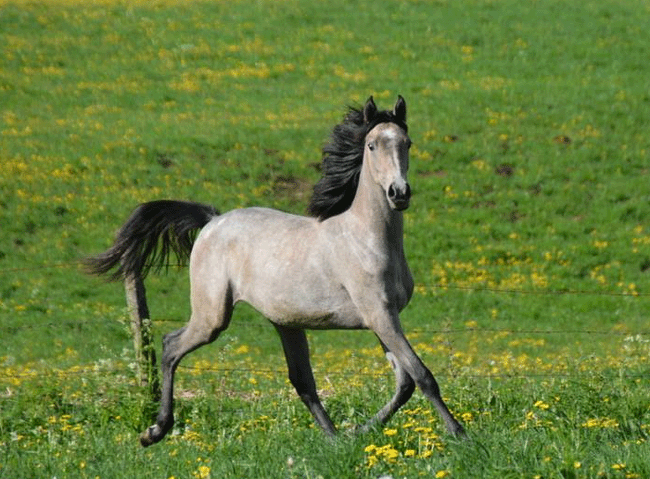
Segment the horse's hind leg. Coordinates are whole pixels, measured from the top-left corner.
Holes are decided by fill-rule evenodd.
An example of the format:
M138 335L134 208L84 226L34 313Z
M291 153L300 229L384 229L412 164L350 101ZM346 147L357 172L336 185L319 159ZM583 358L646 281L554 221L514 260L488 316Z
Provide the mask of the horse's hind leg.
M289 378L301 399L308 408L316 421L319 425L328 435L332 436L336 434L336 429L318 397L314 378L309 358L309 350L305 332L300 329L294 329L276 325L276 327L281 339L288 367Z
M163 340L163 351L161 363L162 375L162 392L160 405L156 423L147 429L140 437L140 441L143 446L149 446L161 440L173 426L174 422L173 409L173 393L174 373L181 360L185 355L198 348L215 340L228 325L232 314L233 306L230 294L222 298L223 304L219 307L214 307L214 302L197 300L193 292L193 307L192 316L187 326L166 335Z
M389 420L399 408L405 404L411 397L415 389L415 383L411 377L401 365L393 353L389 351L385 345L381 343L387 359L391 365L395 374L396 384L395 393L389 402L369 421L363 426L359 428L359 432L363 433L367 432L377 424L383 424Z

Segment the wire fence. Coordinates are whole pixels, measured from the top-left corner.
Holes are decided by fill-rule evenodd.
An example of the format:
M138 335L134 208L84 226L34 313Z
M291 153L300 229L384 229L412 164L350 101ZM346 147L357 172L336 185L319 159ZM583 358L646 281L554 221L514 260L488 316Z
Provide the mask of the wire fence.
M406 335L415 335L428 334L432 335L497 334L505 334L515 336L551 336L572 335L626 337L642 338L650 335L650 330L624 331L570 328L564 329L536 329L524 328L520 329L491 327L439 328L418 327L409 329ZM429 289L452 290L492 294L555 296L565 295L588 296L623 297L641 301L650 296L650 293L638 292L631 293L596 290L549 290L537 289L533 290L447 284L418 285ZM67 370L39 368L38 372L29 370L22 372L0 373L0 380L27 379L38 377L69 377L93 374L124 374L128 372L124 367L117 368L92 365L72 368ZM0 325L0 331L4 335L16 334L21 331L45 328L71 328L90 327L99 322L105 322L103 318L87 319L82 320L10 325ZM478 379L502 379L517 378L546 379L554 378L577 379L589 375L577 373L540 373L526 372L522 373L488 374L463 374L463 377ZM282 376L286 374L285 369L243 368L200 366L180 366L180 370L216 374L277 374ZM0 269L0 275L13 273L72 268L80 268L80 262L73 261L25 267ZM340 376L371 376L376 377L391 376L392 372L372 372L356 370L328 370L321 374ZM155 318L151 319L154 324L177 323L184 323L188 318ZM619 372L611 375L611 378L646 379L646 375L631 373ZM273 325L268 322L248 323L247 328L252 327L273 330ZM436 375L442 378L454 375L442 373ZM170 267L181 267L184 265L170 265Z
M519 379L546 380L555 379L578 380L597 376L600 380L611 381L623 379L628 380L648 380L648 372L631 372L619 371L607 373L599 372L587 372L583 373L573 372L553 372L535 373L531 372L487 373L483 374L471 373L453 373L435 371L435 378L446 379L460 378L478 380L510 380ZM27 380L40 380L63 379L78 377L88 378L93 375L103 376L108 374L125 376L132 374L129 366L114 367L92 366L76 367L65 370L61 369L43 368L12 373L0 372L0 381ZM233 374L242 375L276 375L279 379L284 380L287 374L287 370L282 368L273 369L265 368L248 368L197 366L179 365L178 370L188 372L204 374L223 375ZM362 377L385 378L389 379L393 377L393 373L389 371L373 372L362 370L321 369L314 367L314 372L316 376Z
M560 296L565 295L590 296L619 297L626 297L639 298L650 297L650 292L628 291L581 290L563 289L554 290L548 289L527 289L503 288L480 285L470 286L469 285L433 283L435 284L416 284L416 287L423 287L427 289L467 291L478 292L487 292L518 295ZM73 268L82 269L82 261L71 261L42 265L38 265L15 268L0 268L0 274L36 271L50 269L64 269ZM169 264L163 269L182 268L188 267L183 264Z
M452 335L470 333L504 333L512 335L588 335L611 336L650 336L650 330L625 331L588 329L521 329L490 327L442 328L432 328L421 327L417 328L409 328L406 335L425 334L447 334ZM84 319L72 321L66 321L0 326L0 330L5 334L13 334L23 330L28 330L46 328L52 328L59 329L65 327L77 327L92 326L99 323L104 324L105 320L101 318L95 319ZM151 318L152 323L170 323L181 324L187 322L187 318L155 318ZM260 321L260 322L247 324L246 328L256 328L274 330L273 323Z

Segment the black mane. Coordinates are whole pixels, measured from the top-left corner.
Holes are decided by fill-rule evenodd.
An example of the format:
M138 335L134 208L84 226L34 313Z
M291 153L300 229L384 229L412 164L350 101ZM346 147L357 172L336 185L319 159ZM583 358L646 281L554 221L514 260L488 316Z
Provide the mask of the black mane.
M377 111L371 96L364 108L349 107L349 111L340 124L334 127L330 137L330 141L323 148L322 172L323 176L313 188L313 194L308 209L309 214L317 218L321 221L344 212L351 206L357 190L362 163L366 136L374 127L381 123L395 123L407 132L407 127L405 119L405 104L402 111ZM404 100L399 96L398 104Z

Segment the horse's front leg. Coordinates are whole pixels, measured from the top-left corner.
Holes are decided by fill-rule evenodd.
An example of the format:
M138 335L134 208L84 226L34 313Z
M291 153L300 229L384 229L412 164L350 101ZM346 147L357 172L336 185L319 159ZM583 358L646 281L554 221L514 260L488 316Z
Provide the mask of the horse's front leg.
M386 423L400 407L404 405L411 397L415 389L415 383L411 377L401 365L393 353L389 351L385 345L381 343L387 359L391 365L395 374L396 384L395 393L389 402L370 420L363 426L359 428L359 433L364 433L368 431L378 424L380 425Z
M433 375L416 354L401 330L397 313L393 316L387 315L375 322L374 331L385 346L394 356L397 362L412 379L423 393L434 405L444 421L449 432L456 436L464 435L464 430L461 424L457 421L449 410L442 398L438 384Z

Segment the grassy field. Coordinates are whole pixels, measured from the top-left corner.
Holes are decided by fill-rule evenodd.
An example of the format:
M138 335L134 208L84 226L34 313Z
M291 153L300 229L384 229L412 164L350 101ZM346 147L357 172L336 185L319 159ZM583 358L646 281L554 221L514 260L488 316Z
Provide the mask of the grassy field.
M381 476L455 478L650 478L650 327L650 137L648 3L640 1L368 1L230 0L226 1L0 0L0 478L375 478ZM324 403L344 433L334 442L325 439L288 383L278 338L270 325L248 306L237 308L232 326L217 343L188 356L177 374L177 427L163 443L144 451L137 444L138 433L151 423L156 407L136 382L122 287L83 275L77 260L107 248L115 231L138 203L164 197L212 203L223 211L257 204L303 214L319 173L320 149L349 104L361 104L371 93L381 108L392 106L398 93L406 97L412 148L410 179L415 195L406 216L406 250L417 285L414 298L402 317L407 336L438 379L449 405L470 431L467 441L450 438L429 404L418 393L386 427L359 437L347 433L381 407L393 390L392 374L371 334L364 332L310 332L316 377ZM147 283L156 337L181 326L189 312L186 271L172 269L168 275L149 278Z

